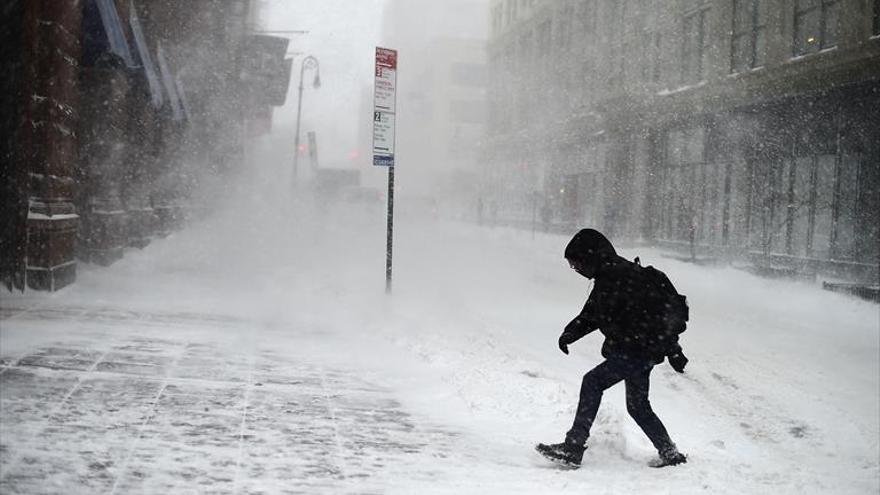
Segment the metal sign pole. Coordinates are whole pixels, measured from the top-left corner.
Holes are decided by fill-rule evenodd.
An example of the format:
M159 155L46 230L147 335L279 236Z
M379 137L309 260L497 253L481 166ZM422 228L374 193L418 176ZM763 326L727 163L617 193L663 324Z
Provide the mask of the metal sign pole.
M390 294L392 286L392 269L393 247L393 220L394 198L394 165L388 168L388 191L387 214L387 228L386 251L386 294Z

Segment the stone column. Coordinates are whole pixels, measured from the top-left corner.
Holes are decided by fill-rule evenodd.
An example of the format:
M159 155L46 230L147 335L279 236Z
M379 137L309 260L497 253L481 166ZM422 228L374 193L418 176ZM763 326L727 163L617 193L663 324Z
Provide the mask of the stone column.
M181 155L184 127L184 122L165 119L160 130L162 147L158 155L157 174L151 194L151 202L157 219L156 234L161 237L167 236L183 224L185 212L183 206L185 186L181 168Z
M28 194L27 190L28 172L17 159L16 153L19 140L16 134L24 108L24 80L25 66L23 25L25 7L22 0L11 0L3 11L4 29L0 29L0 63L4 68L4 75L0 80L0 152L0 254L0 288L24 290L25 285Z
M84 183L79 202L83 219L80 234L80 255L83 259L103 265L108 265L122 257L126 241L126 212L122 203L121 186L127 156L126 124L127 100L129 85L127 70L119 59L107 56L94 67L84 68L82 72L82 124L80 128L80 159Z
M126 242L128 246L142 248L149 244L157 225L157 218L149 197L155 182L155 164L157 159L158 112L152 105L147 96L145 88L133 88L129 106L128 133L128 150L122 187L123 201L127 217Z
M24 36L26 52L23 114L17 133L19 144L17 160L28 172L27 259L26 267L28 287L40 290L56 290L73 282L77 276L74 250L79 218L72 198L75 192L76 134L80 40L82 8L78 2L59 2L55 0L25 1Z

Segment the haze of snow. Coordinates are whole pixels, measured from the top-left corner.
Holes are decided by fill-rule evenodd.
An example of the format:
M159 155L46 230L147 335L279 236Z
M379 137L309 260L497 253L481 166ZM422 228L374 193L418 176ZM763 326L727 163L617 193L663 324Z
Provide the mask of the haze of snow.
M385 205L370 208L312 202L302 190L293 200L286 179L273 164L255 159L238 184L216 193L226 199L214 215L126 257L108 269L81 265L77 284L54 294L14 296L14 303L64 307L101 307L157 313L190 312L234 317L255 323L198 337L243 349L264 348L350 369L390 389L415 419L456 433L447 455L412 454L406 464L371 473L370 487L384 493L559 493L866 494L880 491L880 347L878 306L799 283L764 280L729 268L703 268L665 258L651 249L622 249L622 254L662 268L690 300L692 320L682 342L691 362L684 376L664 364L654 368L651 401L689 463L658 471L645 466L656 453L626 412L621 385L605 395L581 470L558 471L531 450L536 442L561 441L573 418L581 376L600 361L598 332L573 345L569 357L560 353L555 342L564 325L578 312L591 286L569 269L562 256L567 237L480 226L412 213L417 205L401 195L397 204L393 296L384 295ZM10 320L0 334L3 355L18 354L79 330L61 325ZM176 334L185 329L157 328L157 335ZM427 478L407 474L426 468L434 474ZM284 486L263 486L268 493L284 490ZM355 480L344 491L358 491Z

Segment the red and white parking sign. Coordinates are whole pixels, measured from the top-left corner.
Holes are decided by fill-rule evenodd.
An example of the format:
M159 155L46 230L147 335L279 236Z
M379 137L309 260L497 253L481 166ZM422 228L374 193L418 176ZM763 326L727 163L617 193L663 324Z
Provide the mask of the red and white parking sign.
M375 58L375 73L373 123L373 164L381 166L394 166L395 119L396 107L396 92L397 50L377 47Z

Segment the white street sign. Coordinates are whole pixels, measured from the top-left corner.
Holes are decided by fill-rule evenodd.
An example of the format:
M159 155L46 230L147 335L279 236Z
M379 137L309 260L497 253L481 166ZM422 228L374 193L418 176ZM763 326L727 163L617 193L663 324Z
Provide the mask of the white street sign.
M397 50L376 47L375 64L374 105L373 114L373 164L379 166L394 166L395 121L396 103Z
M373 144L374 154L394 155L395 133L395 115L391 113L376 111L374 112L373 133Z
M382 66L377 62L376 69L374 106L376 110L395 113L396 77L396 69Z

